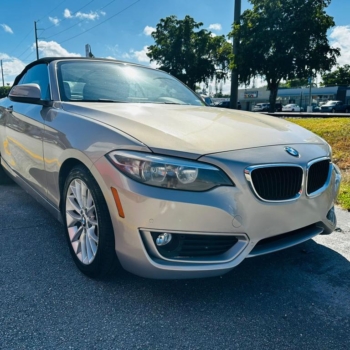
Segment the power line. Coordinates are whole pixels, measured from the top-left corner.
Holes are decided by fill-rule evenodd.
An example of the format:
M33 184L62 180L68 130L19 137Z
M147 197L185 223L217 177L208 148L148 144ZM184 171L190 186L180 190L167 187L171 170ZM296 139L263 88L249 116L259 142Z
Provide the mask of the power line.
M142 0L137 0L130 5L113 15L105 20L94 26L84 31L83 32L76 35L63 41L61 41L61 44L65 42L69 41L77 37L82 35L91 30L105 23L111 19L115 17L133 6L137 3L141 1Z
M30 30L27 34L20 42L11 52L9 55L10 57L24 41L31 33L32 35L33 30Z
M28 48L24 51L17 57L18 59L26 53L31 47L30 45L29 47L26 47Z
M9 55L11 56L17 49L27 38L31 33L32 35L33 30L30 30L27 34L20 42L11 52ZM56 9L67 0L64 0L60 2L59 5L58 5L47 13L46 15L41 18L40 19L40 20L45 17Z
M39 21L46 17L46 16L50 14L55 10L62 4L68 0L63 0L63 1L59 3L56 7L51 10L46 14L37 21Z
M61 31L46 38L47 39L51 38L60 34L76 26L85 21L85 19L82 20L65 29ZM117 0L113 0L111 1L107 4L96 11L100 11L102 10L108 6L112 3L116 1ZM48 29L51 28L50 26Z
M27 58L31 56L34 52L30 52L23 60L20 61L25 62L26 62ZM31 62L32 62L32 60L28 61Z
M92 0L86 4L74 12L73 12L72 16L73 14L73 16L86 7L90 4L96 0ZM49 27L43 30L45 31L51 29L52 27L56 27L56 25L54 24ZM67 18L63 18L60 22L62 23L63 21L67 20Z

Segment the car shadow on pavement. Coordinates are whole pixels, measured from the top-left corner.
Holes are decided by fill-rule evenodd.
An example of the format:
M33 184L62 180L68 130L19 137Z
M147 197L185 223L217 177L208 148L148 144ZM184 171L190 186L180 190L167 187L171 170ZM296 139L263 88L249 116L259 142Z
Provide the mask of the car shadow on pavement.
M47 346L59 348L62 344L79 347L79 341L90 339L102 342L106 348L113 348L114 340L127 341L127 345L119 348L136 348L141 344L156 344L161 348L233 348L236 341L248 341L249 349L268 348L272 338L275 348L300 348L301 344L308 348L340 348L350 337L350 262L337 252L312 240L294 247L268 255L247 259L227 274L220 277L188 280L154 280L137 277L123 270L108 279L98 280L90 279L79 272L71 258L62 226L36 202L17 186L13 185L0 187L0 244L1 248L0 287L2 302L0 318L7 332L6 345L11 347L16 329ZM69 344L60 339L72 328L81 330ZM11 197L11 207L5 200ZM157 348L151 345L142 348ZM62 330L56 334L55 329Z

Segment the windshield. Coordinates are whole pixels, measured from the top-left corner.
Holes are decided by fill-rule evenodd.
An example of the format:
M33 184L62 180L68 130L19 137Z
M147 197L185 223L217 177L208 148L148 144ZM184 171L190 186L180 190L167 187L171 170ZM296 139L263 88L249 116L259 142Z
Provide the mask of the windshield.
M57 70L61 101L88 102L143 103L176 104L181 104L202 106L204 104L193 92L180 82L170 75L164 72L122 63L91 61L67 61L59 62Z

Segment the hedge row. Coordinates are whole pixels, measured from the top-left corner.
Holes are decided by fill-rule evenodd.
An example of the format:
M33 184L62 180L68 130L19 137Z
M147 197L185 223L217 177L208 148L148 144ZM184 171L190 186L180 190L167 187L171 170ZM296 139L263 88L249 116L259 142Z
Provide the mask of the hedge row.
M0 86L0 98L6 97L8 94L11 88L12 87L7 86L3 87Z

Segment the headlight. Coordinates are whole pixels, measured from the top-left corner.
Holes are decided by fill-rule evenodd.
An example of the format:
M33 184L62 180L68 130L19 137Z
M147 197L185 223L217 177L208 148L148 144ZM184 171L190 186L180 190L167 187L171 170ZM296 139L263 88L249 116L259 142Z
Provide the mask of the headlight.
M213 166L203 163L183 159L131 151L113 151L106 156L118 170L127 176L139 182L153 186L180 190L195 191L205 191L218 186L235 186L223 171Z

